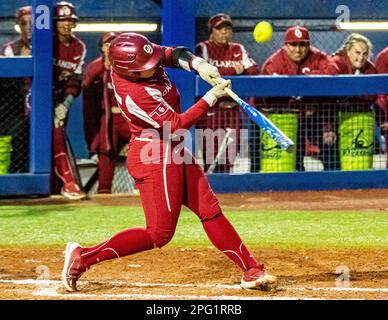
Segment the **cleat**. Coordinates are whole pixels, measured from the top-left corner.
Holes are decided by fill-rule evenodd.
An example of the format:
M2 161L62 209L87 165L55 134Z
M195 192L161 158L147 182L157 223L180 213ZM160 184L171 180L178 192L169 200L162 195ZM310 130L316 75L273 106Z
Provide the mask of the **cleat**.
M68 242L65 251L64 266L62 272L62 281L64 285L66 290L70 292L73 292L77 290L76 285L78 280L81 276L86 270L82 260L81 253L82 248L78 243Z
M61 194L66 198L70 200L81 200L86 198L86 195L80 188L77 184L73 182L69 182L64 185L61 191Z
M277 277L272 275L267 274L264 268L251 268L245 272L241 280L240 286L244 289L253 289L265 291L275 290L277 286Z

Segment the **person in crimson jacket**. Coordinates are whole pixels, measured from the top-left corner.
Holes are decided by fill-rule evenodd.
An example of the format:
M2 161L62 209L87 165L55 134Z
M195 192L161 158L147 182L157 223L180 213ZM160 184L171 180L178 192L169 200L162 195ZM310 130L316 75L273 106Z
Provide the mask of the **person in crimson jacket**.
M352 75L369 74L374 74L378 73L376 67L370 59L372 52L373 46L370 40L366 37L357 33L352 33L347 37L342 45L331 57L331 61L335 63L338 70L338 74L348 74ZM375 111L377 114L377 121L379 117L378 115L379 110L374 107L377 97L376 95L366 95L364 96L353 96L339 97L333 98L336 100L337 110L352 112L368 112Z
M210 241L243 271L241 286L247 289L267 289L276 286L277 278L266 273L264 265L257 262L249 252L236 231L224 215L203 171L191 153L184 145L181 140L192 126L216 103L217 99L225 95L224 89L231 86L231 82L220 78L218 70L203 59L195 56L185 47L162 47L149 41L146 37L136 33L124 33L114 39L109 46L109 57L112 67L112 80L117 102L131 130L131 139L127 155L127 168L139 189L147 224L147 228L131 228L122 231L94 247L83 247L74 242L67 243L61 280L68 291L75 291L78 279L92 265L107 260L113 259L165 246L172 238L176 228L182 205L186 206L198 216ZM214 79L217 84L183 114L180 107L180 95L177 88L164 70L164 66L171 67L179 67L188 71L196 70L203 79L211 84Z
M388 138L388 94L384 95L379 95L377 100L377 104L379 108L377 110L377 117L380 128L384 131L386 153L388 153L388 142L387 144ZM378 72L382 74L388 74L388 47L384 48L376 57L375 66ZM388 158L387 160L387 168L388 166Z
M357 33L351 33L345 40L341 47L332 55L331 60L337 66L337 74L348 74L352 75L369 74L376 74L378 72L374 64L370 59L372 52L373 46L370 40L366 37ZM352 107L352 111L370 111L370 104L374 103L377 97L374 95L365 95L367 96L347 97L338 97L336 102L346 104L350 102L360 104L357 108Z
M8 118L2 118L4 124L1 134L8 134L12 136L12 142L13 148L11 164L9 172L14 173L29 172L29 125L31 86L31 78L15 79L1 79L0 82L4 83L4 86L1 85L7 94L11 94L10 89L18 91L15 95L19 96L11 101L5 97L5 105L13 104L15 107L9 108L7 114ZM16 14L16 22L20 29L20 36L4 44L0 54L6 57L27 56L31 56L31 32L32 10L32 6L24 6L17 9ZM18 100L22 100L21 104Z
M208 27L210 34L208 41L199 42L196 46L196 55L204 59L217 68L222 76L249 75L259 75L259 69L255 61L249 57L248 53L243 45L232 41L233 29L233 24L229 15L223 13L219 13L211 17L208 22ZM227 129L232 131L231 142L215 168L215 172L230 172L234 162L236 153L240 151L240 132L242 124L242 120L241 111L237 103L229 97L223 97L217 101L217 107L211 110L197 123L197 128L202 130L211 129L215 136L222 129L224 135ZM214 139L214 143L209 143L210 136L204 134L203 143L203 159L205 172L207 171L219 152L221 144L222 137L218 140ZM230 149L236 151L235 153L227 151Z
M115 161L122 147L130 141L130 131L127 122L122 116L115 97L111 77L111 66L108 57L108 51L110 43L119 33L113 32L105 32L100 39L99 46L102 56L90 62L86 68L83 84L83 109L85 136L90 153L98 153L98 193L111 193L115 167Z
M85 199L86 195L83 191L79 181L77 184L77 177L76 168L70 164L74 162L67 147L66 136L66 127L68 116L68 111L75 98L80 95L83 72L83 68L86 52L86 45L72 33L78 19L73 5L68 2L62 1L55 4L54 9L54 27L55 29L53 41L53 93L54 115L53 138L53 160L54 168L57 178L53 176L52 187L54 193L58 182L58 177L63 185L61 191L62 195L68 199L73 200Z
M324 119L328 119L331 114L330 110L326 110L322 107L311 107L324 100L320 98L291 97L289 98L266 98L262 104L258 106L265 112L270 113L297 113L299 116L296 169L299 171L304 171L303 161L304 155L317 154L322 162L325 170L335 170L339 169L339 164L336 141L336 135L333 128L323 123ZM338 73L337 66L332 62L327 54L311 45L309 31L306 27L298 26L292 26L286 30L284 41L284 46L272 54L265 62L262 68L262 75L313 75L324 74L328 75Z

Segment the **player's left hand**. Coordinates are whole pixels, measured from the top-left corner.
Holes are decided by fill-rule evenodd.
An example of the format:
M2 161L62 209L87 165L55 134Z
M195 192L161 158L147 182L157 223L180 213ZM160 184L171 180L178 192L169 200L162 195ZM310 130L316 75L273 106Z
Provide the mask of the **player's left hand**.
M197 69L198 73L202 79L209 83L209 84L214 85L216 79L216 84L221 77L219 73L218 68L210 64L204 60L198 64Z
M55 111L55 118L57 118L59 120L64 120L66 118L68 110L68 108L65 104L61 103L60 103L58 104L57 104L54 111Z

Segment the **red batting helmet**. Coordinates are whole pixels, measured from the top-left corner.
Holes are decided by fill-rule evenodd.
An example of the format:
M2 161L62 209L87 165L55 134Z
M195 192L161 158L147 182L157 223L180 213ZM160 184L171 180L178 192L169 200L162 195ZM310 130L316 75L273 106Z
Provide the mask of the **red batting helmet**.
M299 26L295 26L288 28L285 34L285 43L300 42L308 42L310 41L309 32L307 28Z
M109 59L113 70L118 73L125 76L131 76L131 73L145 71L154 68L160 61L162 57L162 47L151 42L144 36L136 33L122 33L111 42L109 49Z
M99 39L98 43L98 47L100 51L102 50L102 46L106 43L110 42L120 34L121 33L115 32L105 32Z
M18 8L16 12L16 20L19 24L20 19L24 16L27 15L32 15L32 7L30 6L24 6L19 8Z
M60 1L55 4L54 9L54 19L57 20L61 20L72 19L76 21L78 20L78 16L76 14L75 8L73 4L69 2L64 1Z

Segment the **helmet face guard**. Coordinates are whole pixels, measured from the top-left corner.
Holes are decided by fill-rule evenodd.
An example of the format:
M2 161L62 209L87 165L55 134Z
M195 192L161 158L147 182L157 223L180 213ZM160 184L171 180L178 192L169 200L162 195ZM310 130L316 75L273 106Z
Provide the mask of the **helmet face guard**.
M155 68L159 63L162 57L162 47L151 42L144 36L136 33L122 33L112 41L109 48L109 59L113 70L119 74L132 78L137 73Z

